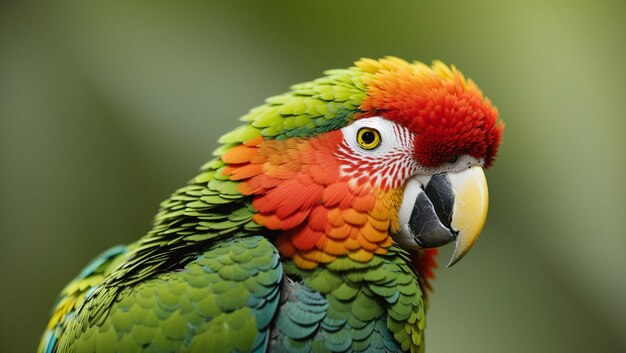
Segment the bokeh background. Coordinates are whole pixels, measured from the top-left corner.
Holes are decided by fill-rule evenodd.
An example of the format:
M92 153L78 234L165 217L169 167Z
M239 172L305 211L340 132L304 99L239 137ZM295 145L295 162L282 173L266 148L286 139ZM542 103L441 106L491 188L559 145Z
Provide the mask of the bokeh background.
M146 232L159 201L188 180L209 156L219 135L238 124L237 118L269 96L285 91L288 85L318 77L324 69L349 66L358 58L392 55L429 62L435 58L454 64L475 81L494 102L507 126L498 160L489 173L491 209L484 235L463 262L450 269L438 269L429 317L427 344L428 352L626 352L626 206L625 202L626 146L626 3L622 1L487 1L406 0L402 1L292 1L132 2L3 2L0 6L0 352L33 352L56 294L94 255L114 244L129 242ZM446 261L451 249L445 249L441 261Z

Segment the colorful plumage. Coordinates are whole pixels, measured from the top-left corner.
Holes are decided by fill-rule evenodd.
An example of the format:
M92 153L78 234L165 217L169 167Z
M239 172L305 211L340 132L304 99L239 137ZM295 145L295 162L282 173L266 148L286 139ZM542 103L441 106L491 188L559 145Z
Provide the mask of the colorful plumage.
M456 241L453 263L463 256L481 231L487 207L486 186L481 168L492 165L504 129L495 109L474 84L453 67L436 62L431 66L390 57L379 60L362 59L349 69L327 71L322 78L293 86L289 92L273 97L241 118L246 124L223 136L212 160L203 166L200 174L162 203L151 231L133 244L112 248L95 259L61 293L39 347L39 352L419 352L424 350L425 313L437 246Z

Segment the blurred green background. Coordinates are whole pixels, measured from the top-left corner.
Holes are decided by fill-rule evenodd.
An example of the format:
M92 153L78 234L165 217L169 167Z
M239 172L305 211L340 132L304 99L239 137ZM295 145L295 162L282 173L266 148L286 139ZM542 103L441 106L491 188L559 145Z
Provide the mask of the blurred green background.
M456 65L468 76L473 78L498 107L507 127L497 163L488 173L492 204L485 232L469 256L452 269L438 269L427 329L427 352L626 352L626 205L625 201L626 147L626 3L622 1L332 1L238 1L142 3L50 2L3 2L0 6L0 263L0 352L34 352L56 294L93 256L111 245L133 241L147 230L159 201L188 180L209 156L219 135L238 124L237 118L269 96L285 91L289 85L314 78L327 68L347 67L358 58L392 55L429 62L436 58ZM445 249L441 261L446 262L451 249Z

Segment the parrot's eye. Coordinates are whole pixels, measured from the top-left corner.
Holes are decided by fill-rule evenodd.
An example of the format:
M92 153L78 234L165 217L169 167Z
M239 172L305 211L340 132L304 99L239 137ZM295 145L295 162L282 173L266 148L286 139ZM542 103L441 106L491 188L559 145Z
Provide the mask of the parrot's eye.
M370 150L374 149L380 145L382 141L381 142L381 137L379 131L375 129L365 127L358 130L357 135L357 141L360 147L366 150Z
M447 162L450 164L452 164L456 163L458 159L458 155L451 155L448 160Z

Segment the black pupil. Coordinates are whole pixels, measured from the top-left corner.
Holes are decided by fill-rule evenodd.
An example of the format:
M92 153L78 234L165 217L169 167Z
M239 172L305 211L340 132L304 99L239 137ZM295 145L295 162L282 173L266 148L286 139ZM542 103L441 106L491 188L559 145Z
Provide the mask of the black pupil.
M448 163L455 163L457 161L458 157L457 155L453 155L449 157Z
M362 135L362 139L365 144L370 144L375 141L375 134L371 131L365 131Z

